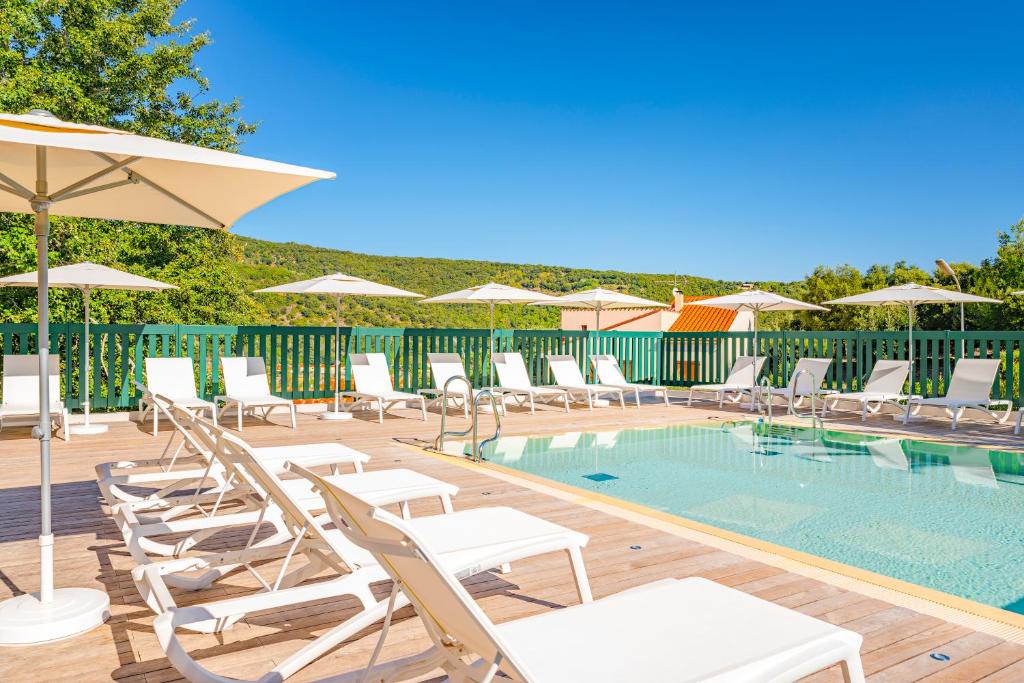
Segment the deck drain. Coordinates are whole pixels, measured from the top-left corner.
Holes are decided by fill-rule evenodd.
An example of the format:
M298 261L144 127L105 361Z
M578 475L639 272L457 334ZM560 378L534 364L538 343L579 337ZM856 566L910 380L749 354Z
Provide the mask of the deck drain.
M930 656L933 660L947 662L945 661L950 661L950 656L946 654L942 653L931 653Z
M482 491L481 495L486 496L492 495L491 494L491 492L487 491L483 492Z
M628 548L635 551L636 550L641 550L642 548L642 546L638 545L632 545Z
M583 475L584 478L597 482L602 482L607 481L614 480L618 479L618 477L605 473L594 473L596 474Z

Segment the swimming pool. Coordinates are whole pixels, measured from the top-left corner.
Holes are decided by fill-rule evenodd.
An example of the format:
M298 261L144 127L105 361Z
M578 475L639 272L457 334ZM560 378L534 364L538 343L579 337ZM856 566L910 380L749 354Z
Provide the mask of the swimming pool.
M486 448L483 455L493 463L599 493L1000 608L1024 615L1024 454L826 430L740 422L710 425L679 425L660 428L567 434L539 437L504 437Z

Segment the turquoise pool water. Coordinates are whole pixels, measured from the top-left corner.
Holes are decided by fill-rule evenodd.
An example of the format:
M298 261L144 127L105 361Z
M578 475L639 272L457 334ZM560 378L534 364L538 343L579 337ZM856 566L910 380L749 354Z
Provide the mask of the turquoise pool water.
M494 463L625 500L1018 613L1024 613L1024 454L1001 452L832 431L752 424L748 422L585 433L569 433L552 437L505 437L485 448L484 456Z

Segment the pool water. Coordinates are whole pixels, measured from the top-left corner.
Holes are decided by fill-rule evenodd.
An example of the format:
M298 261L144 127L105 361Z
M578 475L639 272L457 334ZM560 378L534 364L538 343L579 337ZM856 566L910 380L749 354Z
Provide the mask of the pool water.
M561 482L1011 611L1024 614L1024 454L824 430L741 422L531 437L504 437L484 448L484 457L493 463Z

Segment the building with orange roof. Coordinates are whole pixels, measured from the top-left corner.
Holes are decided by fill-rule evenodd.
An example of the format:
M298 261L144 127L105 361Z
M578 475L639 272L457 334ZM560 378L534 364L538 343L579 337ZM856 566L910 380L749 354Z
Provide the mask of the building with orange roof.
M752 313L701 305L697 302L712 297L706 296L684 296L678 289L674 289L671 307L661 309L619 309L602 311L602 330L644 332L701 332L750 331L752 323ZM561 330L593 330L595 322L594 311L563 309L561 316Z

